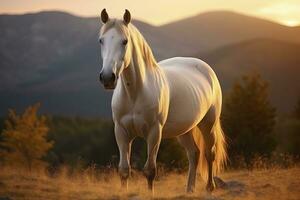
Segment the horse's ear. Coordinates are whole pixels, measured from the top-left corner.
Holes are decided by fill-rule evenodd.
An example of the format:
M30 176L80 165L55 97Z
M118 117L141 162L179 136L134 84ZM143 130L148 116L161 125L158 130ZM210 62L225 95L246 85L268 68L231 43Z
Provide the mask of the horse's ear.
M125 11L123 18L124 23L127 25L129 24L131 20L131 14L130 13L126 8Z
M105 8L104 8L101 13L101 20L104 24L107 23L107 22L109 19L108 13L107 13Z

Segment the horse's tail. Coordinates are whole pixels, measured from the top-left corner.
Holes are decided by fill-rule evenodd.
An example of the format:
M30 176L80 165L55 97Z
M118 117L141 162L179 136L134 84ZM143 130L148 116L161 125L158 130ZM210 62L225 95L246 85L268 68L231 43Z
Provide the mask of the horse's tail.
M227 159L226 145L225 136L221 126L220 119L218 119L214 127L214 131L216 139L215 148L215 159L214 164L215 168L214 170L215 174L219 173L225 166Z
M218 118L213 127L212 132L215 136L215 144L213 148L214 148L215 152L215 159L213 165L213 173L216 174L220 172L224 167L226 163L227 159L226 147L225 136L220 123L220 119ZM199 127L197 127L194 132L194 138L200 152L198 162L198 171L203 179L207 182L208 176L208 168L207 161L205 155L205 141Z

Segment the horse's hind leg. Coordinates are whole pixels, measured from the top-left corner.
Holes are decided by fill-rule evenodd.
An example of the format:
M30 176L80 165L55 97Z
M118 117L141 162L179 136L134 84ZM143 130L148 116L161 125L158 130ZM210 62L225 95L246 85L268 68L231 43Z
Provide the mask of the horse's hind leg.
M177 137L177 138L179 142L185 149L188 157L189 163L188 180L187 185L187 189L186 187L187 192L193 192L195 187L196 175L197 167L199 159L200 152L194 140L193 133L194 129L196 129L199 127L196 127L194 128L185 134Z
M215 148L216 138L215 133L212 129L216 120L216 115L215 108L211 107L205 116L199 124L200 129L204 140L205 152L205 157L207 162L208 172L208 178L206 188L206 190L210 192L214 190L216 186L215 185L213 178L213 163L215 159Z

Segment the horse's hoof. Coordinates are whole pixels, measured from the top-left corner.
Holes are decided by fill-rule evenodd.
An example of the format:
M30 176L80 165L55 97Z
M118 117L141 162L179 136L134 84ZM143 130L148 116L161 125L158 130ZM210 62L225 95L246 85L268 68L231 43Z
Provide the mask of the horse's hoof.
M206 187L206 191L210 193L217 187L215 186L214 182L211 183L208 183Z
M186 191L187 194L190 194L194 193L194 189L192 188L188 188Z

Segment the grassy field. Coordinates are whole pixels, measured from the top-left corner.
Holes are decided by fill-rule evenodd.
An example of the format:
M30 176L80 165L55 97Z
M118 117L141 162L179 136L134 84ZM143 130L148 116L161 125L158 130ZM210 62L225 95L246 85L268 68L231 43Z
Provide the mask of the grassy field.
M148 199L152 198L146 189L146 181L142 175L136 172L132 174L129 185L129 192L122 192L120 189L119 179L117 173L113 170L98 173L88 170L69 176L64 171L55 177L48 177L45 173L36 171L30 173L19 170L15 170L8 168L2 168L0 171L0 200L7 200L14 199L19 200L23 199L34 200L38 199L45 200L56 200L60 199L65 200L69 199L78 200L127 199L131 200ZM247 171L237 171L225 172L219 176L227 183L222 189L218 189L211 194L205 192L204 182L199 179L195 193L191 195L185 194L186 177L186 173L165 173L159 176L155 184L155 194L153 199L202 199L206 200L231 199L277 199L288 199L293 200L300 199L300 166L287 169L275 169Z

